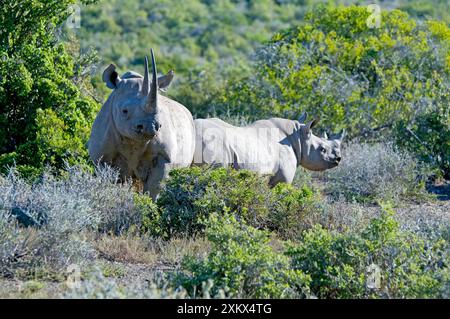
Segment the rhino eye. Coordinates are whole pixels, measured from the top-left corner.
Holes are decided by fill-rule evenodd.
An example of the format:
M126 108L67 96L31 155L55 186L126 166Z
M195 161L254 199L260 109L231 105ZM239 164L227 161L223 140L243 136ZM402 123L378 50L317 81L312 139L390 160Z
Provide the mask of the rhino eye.
M126 115L128 114L128 110L127 109L123 109L122 112L125 116Z

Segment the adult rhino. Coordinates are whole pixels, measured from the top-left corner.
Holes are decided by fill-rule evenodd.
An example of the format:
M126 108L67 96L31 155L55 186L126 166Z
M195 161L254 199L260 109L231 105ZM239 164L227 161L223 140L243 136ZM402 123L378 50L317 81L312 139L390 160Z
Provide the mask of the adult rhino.
M161 182L167 175L169 170L176 167L186 167L191 165L195 148L195 129L192 116L188 109L179 103L159 94L158 89L167 89L173 77L173 71L157 79L157 69L153 51L151 50L152 67L153 71L151 82L148 65L148 58L145 56L145 70L144 77L134 72L127 72L121 77L117 74L115 65L111 64L103 73L103 80L109 88L113 90L109 97L102 107L93 124L88 146L90 156L94 163L106 163L119 169L122 179L133 178L142 182L144 191L149 193L152 198L156 198L159 191Z
M272 187L281 182L292 183L297 167L301 165L309 170L320 171L336 167L341 160L341 145L345 132L332 139L316 137L312 132L312 128L318 123L316 119L304 125L307 116L305 112L298 121L279 118L273 118L266 120L260 120L243 127L235 127L217 118L203 119L198 119L194 121L196 129L196 147L193 165L208 165L231 166L237 169L248 169L259 173L272 175L269 182Z

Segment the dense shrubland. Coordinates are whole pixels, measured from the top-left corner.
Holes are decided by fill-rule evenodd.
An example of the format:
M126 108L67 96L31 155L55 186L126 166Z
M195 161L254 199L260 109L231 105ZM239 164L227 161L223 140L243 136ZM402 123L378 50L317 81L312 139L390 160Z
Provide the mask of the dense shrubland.
M1 180L2 202L0 266L5 277L63 280L67 265L76 264L84 268L82 287L67 291L67 296L104 297L149 297L181 295L195 297L220 296L232 297L331 298L354 298L448 297L449 264L448 218L438 227L427 227L426 223L434 217L423 212L420 218L409 216L409 225L396 216L394 208L387 204L375 207L376 213L371 215L360 206L365 216L351 215L351 210L346 210L348 221L338 222L340 210L335 211L305 185L300 189L286 184L269 191L266 179L245 171L239 172L225 169L199 168L175 170L168 180L159 200L154 204L147 196L135 194L130 185L115 184L117 176L109 168L98 168L95 177L79 168L68 168L67 175L59 178L47 177L31 186L13 171ZM192 237L194 229L198 240L204 236L209 244L200 250L191 248L178 258L172 270L147 286L143 283L123 289L112 278L104 278L104 274L115 271L92 268L97 258L106 253L110 258L154 264L155 260L146 260L145 255L152 251L156 256L171 245L167 235L171 235L172 239ZM228 193L214 190L214 181L225 179L246 198L246 206L237 206ZM39 212L47 220L39 226L27 227L12 214L12 207L20 208L22 212L36 218ZM211 185L193 189L194 183L186 183L187 187L176 188L181 179L198 179L200 175L212 180ZM379 286L372 288L368 283L372 263L380 268ZM253 197L261 192L268 201L273 200L280 205L259 205L261 199ZM168 206L166 200L175 194L182 201L172 207ZM184 224L173 221L175 231L171 231L170 218L182 216ZM108 246L105 237L112 238L125 235ZM139 254L131 258L127 253L135 250ZM265 225L259 220L253 216L264 216ZM244 183L243 175L250 177L250 183ZM277 214L274 220L270 221L271 214ZM422 232L413 231L422 227Z
M403 0L396 3L403 11L383 11L381 29L368 29L365 22L370 13L363 7L314 6L318 1L168 1L82 1L82 29L66 30L61 23L70 15L69 1L20 0L0 7L0 20L0 278L0 296L4 296L3 277L25 282L18 296L32 297L51 281L59 287L55 296L73 298L279 297L284 298L450 298L449 245L450 220L448 202L439 202L426 189L449 175L450 128L449 119L450 32L446 1ZM224 168L186 168L172 171L156 203L136 190L130 182L118 183L118 173L109 167L94 167L88 161L86 144L92 120L107 92L100 80L100 66L114 61L122 71L141 68L143 56L148 54L149 42L161 59L161 72L174 67L178 78L168 94L187 105L196 116L216 114L233 124L240 125L261 117L276 116L294 117L303 111L322 118L319 130L336 131L346 127L350 135L344 147L342 164L326 173L311 173L300 168L293 185L281 184L269 189L266 176ZM68 267L75 265L81 268L81 285L72 289L65 286ZM393 4L381 0L382 9Z
M143 56L148 54L148 44L155 48L158 56L164 57L160 62L161 70L175 69L177 75L175 83L168 94L184 104L197 116L217 114L223 117L238 117L248 120L275 115L294 117L304 110L321 117L322 129L337 131L345 127L352 136L361 135L379 139L387 135L421 159L433 165L438 176L449 175L449 100L448 95L450 34L443 1L398 1L397 6L409 12L382 10L381 28L368 29L365 22L370 14L365 7L346 7L318 6L316 1L250 1L239 3L230 0L218 1L82 1L80 29L67 29L63 22L71 12L67 6L75 1L51 1L25 0L3 6L0 18L4 27L1 34L0 97L1 115L0 168L16 163L19 170L38 174L46 164L62 168L64 160L74 164L87 162L86 144L93 117L108 91L100 80L101 66L115 62L123 72L130 69L141 71ZM381 2L381 9L393 9L389 2ZM353 1L335 1L339 4L349 4ZM428 20L422 21L412 18L417 16ZM428 18L444 19L439 22Z
M305 16L305 23L275 35L270 42L258 51L252 75L233 82L222 98L226 108L238 113L251 114L256 118L275 116L294 118L306 110L314 116L320 117L323 128L336 132L345 127L351 136L366 136L379 140L389 137L436 167L439 175L448 175L448 163L450 156L449 134L450 122L449 106L450 58L450 30L445 23L432 20L419 24L402 11L383 11L380 28L369 29L365 23L370 14L364 7L353 6L346 8L320 7Z
M6 176L0 178L0 225L1 248L0 268L3 275L13 276L15 272L43 270L44 274L48 269L63 269L70 264L87 262L95 256L94 248L85 241L86 231L98 230L103 232L110 231L116 233L124 231L134 225L139 224L142 215L139 209L139 205L135 204L133 191L131 185L116 186L118 173L107 168L98 170L96 176L82 170L69 167L63 177L57 178L52 173L45 173L39 181L32 184L20 177L16 169L12 168Z
M190 235L201 233L204 228L204 223L212 213L225 213L231 211L241 220L246 222L254 227L277 230L286 235L298 232L305 223L305 217L314 212L318 207L319 194L305 185L298 189L286 184L279 184L273 189L269 188L267 179L249 171L238 171L222 168L216 169L195 167L186 169L180 169L170 173L170 177L165 186L165 190L158 199L159 211L152 211L153 218L148 219L157 225L149 228L150 231L165 237L171 237L175 235Z

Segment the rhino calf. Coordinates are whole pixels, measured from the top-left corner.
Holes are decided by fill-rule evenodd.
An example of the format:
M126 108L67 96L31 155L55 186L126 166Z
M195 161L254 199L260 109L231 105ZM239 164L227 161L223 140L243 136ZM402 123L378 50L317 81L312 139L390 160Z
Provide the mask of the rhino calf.
M144 186L144 191L148 193L155 199L160 189L161 182L167 175L170 169L178 167L186 167L191 165L195 148L195 129L192 116L188 109L182 105L158 93L159 89L165 90L169 85L173 77L173 71L157 79L157 70L154 55L152 49L151 54L153 71L151 82L148 65L148 59L145 57L145 72L144 77L134 72L127 72L121 77L117 74L115 65L111 65L103 72L103 80L109 88L113 90L109 97L102 107L94 122L88 144L89 154L94 163L106 163L119 169L122 179L132 178L141 181Z
M314 171L322 171L337 166L341 160L341 144L344 136L344 132L334 139L316 137L312 132L312 128L317 124L317 120L313 120L306 124L301 123L306 120L306 113L297 121L279 118L257 121L245 127L235 127L217 118L205 119L198 119L194 121L196 129L196 147L193 165L201 165L206 164L224 166L231 166L237 169L248 169L259 173L272 175L270 182L271 187L281 182L292 183L297 167L301 166Z

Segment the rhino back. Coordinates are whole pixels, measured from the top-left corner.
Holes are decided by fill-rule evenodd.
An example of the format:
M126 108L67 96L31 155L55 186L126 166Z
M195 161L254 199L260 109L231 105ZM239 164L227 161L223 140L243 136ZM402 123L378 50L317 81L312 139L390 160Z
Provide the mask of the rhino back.
M232 165L236 168L253 170L263 174L272 174L278 169L281 149L285 147L278 142L284 137L280 136L278 128L270 121L261 121L256 125L250 125L243 127L236 127L216 118L210 119L198 119L194 121L196 128L196 150L194 158L194 164L220 164L223 166ZM260 130L270 129L269 135Z

